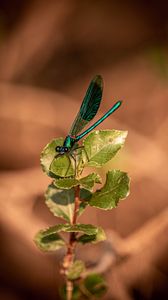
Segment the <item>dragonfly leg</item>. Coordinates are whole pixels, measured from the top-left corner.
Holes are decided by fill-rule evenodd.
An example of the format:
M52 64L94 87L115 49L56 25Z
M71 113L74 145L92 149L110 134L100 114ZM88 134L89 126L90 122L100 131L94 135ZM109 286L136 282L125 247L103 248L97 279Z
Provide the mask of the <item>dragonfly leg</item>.
M74 154L70 153L71 158L74 160L75 168L75 176L76 174L76 158L72 155Z
M62 155L59 153L56 155L55 155L54 159L56 159ZM52 162L54 161L52 159L51 165L50 163L49 170L50 170Z
M86 150L85 151L85 147L83 150L84 150L87 160L89 161L89 157Z
M71 161L69 155L66 155L68 159L69 163L68 167L64 176L66 177L66 175L67 175L71 165Z
M81 148L85 153L87 159L89 162L89 158L87 153L84 147L85 146L81 146L77 147L73 150L76 150Z
M69 155L64 154L67 156L69 164L65 174L65 177L67 175L71 164L71 161ZM55 155L54 159L57 159L58 157L62 157L62 154L58 153L59 154ZM49 168L50 171L51 169L51 167L52 161Z
M54 159L56 159L62 155L59 153L56 155L55 155Z

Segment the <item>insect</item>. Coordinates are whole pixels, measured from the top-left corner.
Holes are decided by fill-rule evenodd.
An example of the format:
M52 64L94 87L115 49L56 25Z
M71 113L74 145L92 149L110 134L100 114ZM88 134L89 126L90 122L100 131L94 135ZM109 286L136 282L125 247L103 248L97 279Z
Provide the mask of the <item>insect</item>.
M63 146L56 146L55 150L58 154L54 157L56 158L65 154L68 154L75 160L73 153L74 150L79 148L77 142L90 132L102 122L116 110L120 107L122 101L117 101L102 117L91 126L87 129L84 132L80 133L85 126L94 118L97 113L98 110L101 102L103 89L103 81L101 76L100 75L96 75L90 83L78 113L72 125L68 135L66 136L64 141Z

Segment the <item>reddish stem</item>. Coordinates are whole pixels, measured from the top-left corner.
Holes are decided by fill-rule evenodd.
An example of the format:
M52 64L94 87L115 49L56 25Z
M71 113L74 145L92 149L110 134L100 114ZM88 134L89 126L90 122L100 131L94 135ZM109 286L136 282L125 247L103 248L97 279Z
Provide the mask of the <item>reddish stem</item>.
M64 258L63 264L64 274L66 275L69 268L72 263L73 263L75 251L76 241L76 234L78 233L73 232L71 233L70 234L69 241L67 251L67 253ZM75 195L74 204L74 210L73 214L72 225L75 225L77 221L78 214L80 202L80 187L79 185L74 188ZM72 298L73 287L73 283L72 281L67 279L66 282L66 288L67 300L71 300Z
M80 187L79 185L75 187L75 201L74 206L75 204L74 208L74 211L72 224L76 224L78 214L80 202Z

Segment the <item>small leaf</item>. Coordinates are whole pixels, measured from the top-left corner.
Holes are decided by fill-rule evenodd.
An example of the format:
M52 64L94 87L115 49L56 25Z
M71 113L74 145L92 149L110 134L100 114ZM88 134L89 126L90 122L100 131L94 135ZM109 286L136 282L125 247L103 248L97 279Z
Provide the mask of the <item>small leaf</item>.
M57 156L57 158L55 158L57 154L55 150L56 146L62 146L63 144L64 139L62 138L56 138L58 139L54 139L49 143L47 144L41 153L40 160L43 171L49 176L54 178L58 176L64 177L66 174L67 178L69 176L75 175L74 174L73 166L72 166L70 158L69 159L67 155Z
M102 130L98 131L95 131L90 134L84 141L84 147L87 154L88 161L87 165L97 167L99 167L103 165L112 159L121 148L123 145L125 141L127 135L127 131L109 130Z
M106 236L104 231L101 227L97 227L98 229L96 236L96 238L94 242L95 243L102 241L106 239Z
M46 229L40 231L40 233L42 236L43 237L49 236L53 234L57 233L61 231L66 232L76 232L89 235L93 235L97 234L98 230L98 228L90 224L83 224L77 223L79 224L72 225L68 223L69 224L58 224L52 227L50 227Z
M72 296L72 300L77 300L81 298L81 292L78 285L76 284L74 284L73 287ZM59 289L59 292L60 296L63 300L67 300L67 298L66 285L65 285Z
M99 175L95 173L93 173L81 179L69 178L60 178L55 180L54 183L55 186L60 189L69 189L78 185L79 185L84 188L90 190L92 189L95 183L101 183L101 179Z
M112 209L112 208L116 207L119 201L120 200L128 196L129 192L129 186L130 180L127 174L128 173L123 172L119 170L112 170L107 173L105 186L99 190L96 191L92 196L91 200L89 201L89 205L92 206L106 210Z
M62 218L68 222L72 222L74 209L74 189L66 190L60 190L56 188L52 183L51 185L49 185L47 190L45 194L46 201L45 202L48 207L50 210L54 215L55 216L60 217ZM87 205L88 201L91 197L91 193L83 189L81 190L80 191L80 196L82 200L84 200L80 205L78 215L81 215Z
M96 234L92 235L88 235L84 234L85 235L81 235L77 240L77 242L79 242L83 244L89 243L93 243L94 242L96 238Z
M96 243L102 241L106 239L106 236L104 231L101 227L97 227L97 233L93 235L87 235L85 234L80 236L77 240L79 242L83 244L90 243Z
M53 181L55 182L53 182L55 186L59 189L71 189L71 188L76 186L79 185L79 181L77 179L73 178L60 178L55 180Z
M85 268L83 261L79 260L76 260L70 267L68 270L67 277L70 280L75 280L79 278L80 278L81 273L84 272Z
M94 226L90 224L78 224L72 225L66 224L67 226L65 229L64 227L64 231L69 232L76 232L83 233L88 235L92 235L97 233L98 230L97 227Z
M87 276L82 283L81 288L81 290L87 297L92 298L93 296L97 298L99 298L103 296L103 295L107 290L107 285L105 281L101 275L97 274L91 274Z
M54 251L59 249L65 246L66 245L65 242L59 234L55 233L48 234L47 235L46 230L40 230L36 235L34 239L35 242L38 248L43 251Z
M98 174L94 173L92 173L87 176L79 180L81 186L86 189L91 190L93 187L95 183L101 183L102 181L101 182L101 178Z

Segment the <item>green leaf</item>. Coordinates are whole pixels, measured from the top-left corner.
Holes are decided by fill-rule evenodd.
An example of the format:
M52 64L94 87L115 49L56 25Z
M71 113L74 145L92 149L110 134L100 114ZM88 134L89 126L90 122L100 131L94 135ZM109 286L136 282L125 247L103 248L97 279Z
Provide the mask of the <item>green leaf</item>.
M41 154L40 159L41 165L44 172L49 176L54 178L58 176L61 177L69 176L73 176L74 174L74 170L73 168L71 159L66 155L58 156L56 159L55 157L57 154L55 150L56 146L60 146L63 145L64 138L58 138L57 139L53 139L51 142L46 145Z
M92 235L87 235L85 234L80 236L77 240L79 242L83 244L90 243L96 243L102 241L106 239L106 236L104 231L101 227L97 227L97 233Z
M129 192L129 188L130 180L127 174L128 173L123 172L119 170L112 170L107 173L106 178L106 182L103 188L100 188L102 189L96 191L92 196L91 200L89 201L89 205L92 206L106 210L112 209L112 208L116 207L119 201L120 200L128 196Z
M69 155L64 154L64 155L56 157L52 162L50 166L50 170L54 175L62 177L67 177L74 176L75 174L74 168L72 166L72 160L71 160Z
M92 173L87 176L79 180L81 186L86 189L91 190L92 190L93 187L95 183L102 183L101 177L97 174L96 173Z
M78 285L76 284L74 284L73 287L72 296L72 300L77 300L81 298L81 292ZM59 289L59 292L60 296L63 300L67 300L66 285L65 285Z
M98 298L102 297L107 290L107 285L105 281L101 275L97 274L90 274L85 278L80 287L80 288L84 295L85 295L90 298L94 297Z
M59 189L71 189L71 188L76 186L79 185L79 180L78 180L74 178L60 178L55 180L54 180L53 184Z
M59 139L54 139L49 143L45 146L41 153L40 159L41 167L42 165L42 170L48 175L52 177L50 173L50 166L56 154L55 147L63 144L63 138L57 138ZM54 174L53 175L54 177Z
M87 155L86 155L83 150L83 155L87 156L87 161L88 159L87 165L95 167L100 167L112 159L121 148L124 144L127 135L127 131L109 130L101 130L99 131L95 131L90 134L84 141L84 148Z
M66 245L65 242L59 234L55 233L47 233L47 231L45 230L40 230L36 235L34 239L35 242L38 248L43 251L54 251L59 249L65 246Z
M89 190L85 189L82 188L80 191L80 198L83 202L84 205L85 203L88 204L88 201L91 199L92 195L92 194Z
M74 189L66 190L60 190L56 188L52 183L51 185L49 185L47 190L45 194L46 201L45 202L48 207L50 210L54 215L55 216L60 217L67 221L68 222L72 222L74 209ZM78 215L81 215L88 203L87 201L91 198L91 194L88 190L81 189L80 192L80 198L85 201L83 201L80 205Z
M94 226L90 224L74 224L76 225L65 224L64 228L63 229L64 231L69 232L76 232L83 233L88 235L92 235L97 233L98 230L97 227Z
M68 270L67 277L70 280L75 280L79 278L80 278L81 273L84 272L85 268L83 261L79 260L76 260L70 267Z
M101 179L99 175L95 173L93 173L81 179L69 178L60 178L55 180L54 183L55 186L60 189L69 189L78 185L79 185L84 188L90 190L92 189L95 183L101 183Z
M89 235L93 235L97 234L98 230L98 228L90 224L83 224L77 223L79 224L72 225L68 223L69 224L58 224L54 226L48 228L40 231L40 235L41 233L42 237L44 237L52 235L62 231L65 232L76 232Z

